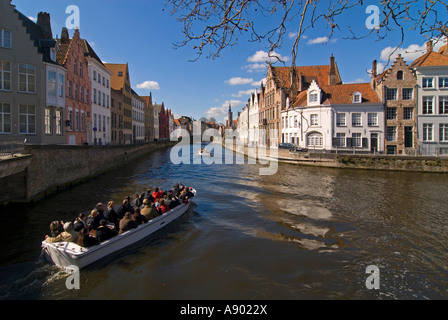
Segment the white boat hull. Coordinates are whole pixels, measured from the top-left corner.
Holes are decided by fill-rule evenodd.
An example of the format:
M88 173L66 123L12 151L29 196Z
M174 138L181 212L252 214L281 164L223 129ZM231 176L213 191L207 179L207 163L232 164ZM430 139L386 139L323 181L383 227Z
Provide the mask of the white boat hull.
M182 204L162 215L157 217L145 224L140 225L139 227L126 232L100 244L89 248L84 248L74 243L70 242L49 243L45 241L42 242L42 249L46 258L57 266L66 268L75 266L81 269L95 262L135 243L146 238L167 225L184 214L189 209L191 202L187 204Z

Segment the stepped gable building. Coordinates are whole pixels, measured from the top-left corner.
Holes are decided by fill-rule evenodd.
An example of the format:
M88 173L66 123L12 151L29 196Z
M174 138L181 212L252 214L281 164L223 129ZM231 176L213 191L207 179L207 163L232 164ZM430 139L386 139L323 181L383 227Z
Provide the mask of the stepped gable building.
M385 106L385 152L388 154L406 154L415 155L418 147L417 120L417 79L413 70L406 63L400 54L398 55L391 67L378 76L377 73L377 62L373 61L372 72L372 86L377 92Z
M66 69L57 64L56 55L58 44L53 38L50 21L50 15L46 13L39 13L36 24L17 10L10 0L0 0L0 140L16 140L37 144L66 144L65 125L65 85Z
M444 155L448 154L448 51L446 46L442 47L437 53L433 49L433 41L427 41L427 52L413 62L410 66L415 72L417 79L418 132L419 150L419 154L432 156L437 155Z
M128 64L116 64L106 63L105 65L111 72L111 94L113 98L114 105L112 111L116 113L118 119L116 119L116 126L111 128L114 133L115 131L115 140L113 140L113 144L132 144L133 140L132 123L132 96Z
M259 102L259 127L266 136L261 138L261 143L266 143L269 145L278 145L281 141L281 118L280 113L290 105L294 105L299 94L308 89L313 81L319 85L334 85L342 83L338 67L334 57L331 56L329 65L311 66L301 66L292 68L288 67L274 67L270 64L267 75L266 85L261 87L260 93L261 95ZM270 137L275 137L275 141L271 141Z
M57 40L59 45L59 50L56 55L57 60L60 65L64 66L67 71L67 75L66 106L67 110L66 125L67 143L73 145L88 144L90 140L91 108L90 98L91 88L87 61L84 55L84 49L82 40L78 28L75 31L71 40L67 28L62 29L61 38Z
M145 101L145 113L144 111L145 119L145 141L147 142L154 141L154 115L155 109L152 100L152 95L151 92L149 96L142 96L142 97Z
M85 95L85 99L91 103L91 122L88 126L90 139L89 140L89 144L94 145L104 145L111 144L112 135L111 124L111 94L110 83L111 71L106 67L88 42L83 39L82 42L83 47L88 66L89 77L91 81L91 90L90 95L86 90Z

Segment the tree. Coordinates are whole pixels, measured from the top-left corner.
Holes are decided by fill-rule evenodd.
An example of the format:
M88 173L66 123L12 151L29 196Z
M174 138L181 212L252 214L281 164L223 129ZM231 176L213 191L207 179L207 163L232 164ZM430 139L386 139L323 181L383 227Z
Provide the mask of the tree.
M207 52L210 59L218 58L223 50L237 44L241 36L248 35L251 41L265 41L268 47L271 58L280 60L279 56L275 54L275 50L281 47L285 36L295 33L295 42L291 49L291 67L295 66L299 50L300 41L307 30L323 23L328 29L328 41L332 39L336 33L345 31L350 35L345 38L359 39L371 36L382 40L393 32L398 32L401 36L396 49L404 42L407 31L415 31L428 39L439 40L448 35L447 18L448 9L446 1L440 0L381 0L378 6L369 6L362 0L224 0L166 0L167 6L172 5L171 12L183 26L184 40L176 44L177 48L191 44L196 52L196 60ZM353 20L354 12L359 12L360 8L372 9L370 18L376 23L372 23L368 19L368 14L364 17L366 27L360 32L349 25L345 25L346 21Z

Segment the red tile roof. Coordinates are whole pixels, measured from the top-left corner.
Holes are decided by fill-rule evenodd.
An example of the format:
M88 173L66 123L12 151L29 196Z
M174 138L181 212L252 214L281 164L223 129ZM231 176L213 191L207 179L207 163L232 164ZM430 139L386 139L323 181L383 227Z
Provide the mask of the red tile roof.
M312 82L314 80L320 85L328 85L329 81L330 65L322 65L318 66L300 66L295 68L297 77L300 82L299 76L302 80L303 88L307 88ZM273 76L276 81L278 86L284 88L290 88L291 86L290 67L272 67ZM335 68L337 79L337 83L342 83L338 68L336 63L336 68Z
M409 66L414 68L417 67L422 67L443 66L448 66L448 56L443 55L437 52L431 51L427 53L416 59L416 60Z

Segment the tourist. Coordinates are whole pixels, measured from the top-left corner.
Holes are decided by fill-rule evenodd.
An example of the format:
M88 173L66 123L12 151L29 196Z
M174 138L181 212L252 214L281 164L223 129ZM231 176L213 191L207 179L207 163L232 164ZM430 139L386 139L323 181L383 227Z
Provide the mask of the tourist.
M136 207L134 210L133 217L133 218L137 223L139 225L143 224L148 222L148 220L145 216L140 213L140 209Z
M179 204L180 206L180 202L178 198L173 194L171 194L170 197L170 201L169 205L170 209L172 209L178 206Z
M100 202L96 205L96 209L98 213L99 219L98 217L99 221L100 221L104 219L105 219L105 209L104 204Z
M89 230L96 230L99 226L99 222L103 219L100 219L98 212L96 209L93 209L87 219L87 224L89 228Z
M157 217L161 214L157 208L156 207L154 202L152 202L152 203L148 201L145 206L145 207L141 212L149 221Z
M83 228L79 233L77 244L82 247L88 248L99 244L98 240L94 237L90 235L88 229Z
M107 220L105 219L104 219L100 221L100 226L96 231L96 239L97 239L99 243L101 243L108 240L117 235L117 232L111 229L107 224Z
M126 212L130 212L131 211L129 205L129 201L125 198L122 202L122 204L117 207L116 211L118 218L118 219L122 219L124 216Z
M131 201L130 200L130 205L133 209L135 206L139 206L139 201L140 197L138 193L135 193Z
M50 223L50 236L52 237L56 237L64 231L63 228L63 222L61 221L54 221Z
M74 225L74 230L75 232L79 232L83 229L89 229L88 225L87 224L87 215L81 212L75 220Z
M73 230L73 223L69 222L68 222L63 225L64 231L57 236L55 237L51 237L47 235L45 237L46 242L50 243L65 242L74 242L76 243L78 239L78 233Z
M116 228L118 228L119 222L118 214L117 213L114 208L114 203L113 201L109 201L107 205L107 209L105 212L105 217L109 223L114 224Z
M161 198L162 198L163 194L163 191L159 188L157 187L153 193L152 192L152 196L153 196L155 200L157 200Z
M159 209L161 210L162 214L163 214L169 211L170 209L170 207L165 204L165 199L161 198L163 199L160 199L159 204Z
M120 227L119 234L121 234L125 232L138 227L138 225L136 221L132 219L132 215L131 212L127 212L124 216L123 219L120 220L119 229Z

